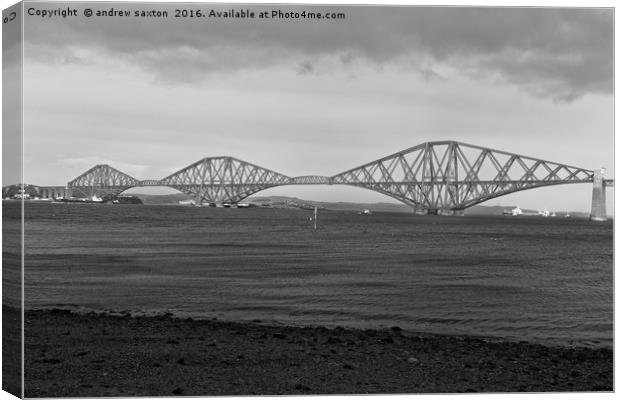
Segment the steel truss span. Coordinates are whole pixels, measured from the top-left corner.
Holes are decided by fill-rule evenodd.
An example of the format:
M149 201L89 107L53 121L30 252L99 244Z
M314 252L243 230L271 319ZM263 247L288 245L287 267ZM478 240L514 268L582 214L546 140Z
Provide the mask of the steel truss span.
M113 197L132 187L139 186L139 181L132 177L108 165L103 164L95 166L68 183L67 187L70 191L71 195L77 197L99 197L104 198Z
M379 192L392 197L420 211L435 213L441 211L459 211L496 197L523 190L552 185L593 182L594 171L511 153L453 141L438 141L425 143L329 177L313 175L292 177L231 157L211 157L200 160L160 180L138 180L107 165L98 165L68 183L67 187L73 195L102 196L116 195L132 187L149 186L169 186L191 196L199 203L236 203L255 193L268 188L285 185L332 184L357 186Z
M334 183L358 186L381 192L417 209L433 212L440 210L462 210L490 199L518 191L539 187L560 184L592 182L594 171L529 157L452 141L442 141L425 143L347 171L332 177Z
M202 203L236 203L252 194L271 187L288 184L290 178L278 173L232 157L216 157L212 158L205 158L161 180L160 184L174 188L193 197Z

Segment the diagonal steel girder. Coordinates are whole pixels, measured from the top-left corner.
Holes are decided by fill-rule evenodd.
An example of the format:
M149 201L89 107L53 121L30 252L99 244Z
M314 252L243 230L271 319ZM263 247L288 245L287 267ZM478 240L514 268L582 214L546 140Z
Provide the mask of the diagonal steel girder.
M549 161L454 141L437 141L424 143L408 149L349 170L331 177L333 184L351 185L365 188L383 193L421 210L433 211L442 210L461 210L487 200L521 190L560 184L592 182L593 171Z
M101 197L114 196L138 184L138 180L106 164L101 164L93 167L68 183L67 186L69 193L73 196L90 198L94 196Z
M168 186L190 195L199 203L236 203L256 192L276 186L299 184L337 184L357 186L383 193L417 209L429 211L446 210L461 210L490 199L514 192L538 187L561 184L592 182L594 171L549 161L454 141L435 141L421 144L330 177L313 175L292 178L276 172L232 157L210 157L202 159L160 180L138 180L107 165L97 165L70 182L67 186L73 194L85 197L95 196L112 196L134 186Z
M271 187L287 184L291 178L276 172L232 157L208 157L200 160L161 180L161 184L172 187L193 197L200 203L235 203L252 194Z

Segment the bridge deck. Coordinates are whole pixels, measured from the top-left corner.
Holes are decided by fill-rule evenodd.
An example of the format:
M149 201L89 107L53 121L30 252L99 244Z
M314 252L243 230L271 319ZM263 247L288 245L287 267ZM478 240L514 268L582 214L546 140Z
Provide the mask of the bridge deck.
M221 203L235 203L255 193L272 187L286 185L351 185L383 193L415 208L429 210L460 210L491 199L521 190L553 185L593 182L595 171L493 149L448 140L424 143L332 176L313 175L290 177L262 167L231 157L209 157L201 159L162 179L138 180L107 165L97 165L69 183L67 188L89 195L115 195L131 187L166 186L175 188L191 196L198 202ZM601 182L602 172L596 171L599 185L614 186L612 178Z

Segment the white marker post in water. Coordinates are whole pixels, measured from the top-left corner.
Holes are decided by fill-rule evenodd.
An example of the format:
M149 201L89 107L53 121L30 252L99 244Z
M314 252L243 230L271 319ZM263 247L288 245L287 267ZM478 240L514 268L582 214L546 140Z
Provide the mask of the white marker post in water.
M314 230L316 230L317 226L317 208L315 205L314 212Z

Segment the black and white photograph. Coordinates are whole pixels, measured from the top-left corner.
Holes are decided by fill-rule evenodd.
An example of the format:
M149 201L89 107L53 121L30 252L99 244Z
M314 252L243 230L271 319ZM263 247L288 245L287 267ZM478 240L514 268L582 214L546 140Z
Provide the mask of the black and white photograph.
M2 390L20 398L158 397L380 395L614 392L614 5L447 5L385 4L24 1L3 1L2 58Z

